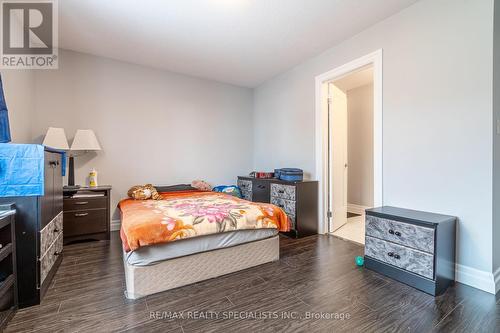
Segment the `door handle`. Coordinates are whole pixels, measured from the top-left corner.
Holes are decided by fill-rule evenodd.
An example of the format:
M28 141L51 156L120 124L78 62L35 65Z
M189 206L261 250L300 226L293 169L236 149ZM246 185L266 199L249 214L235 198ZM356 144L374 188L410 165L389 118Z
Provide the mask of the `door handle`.
M78 205L84 205L88 204L88 201L82 201L80 202L76 202L73 204Z

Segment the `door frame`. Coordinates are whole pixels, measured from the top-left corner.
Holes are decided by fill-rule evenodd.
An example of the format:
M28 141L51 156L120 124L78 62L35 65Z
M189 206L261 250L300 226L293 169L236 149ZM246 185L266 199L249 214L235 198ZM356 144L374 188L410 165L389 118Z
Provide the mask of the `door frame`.
M319 200L318 204L319 220L319 233L324 234L329 232L330 220L327 215L329 204L329 199L328 178L329 176L328 165L328 101L327 82L338 79L364 67L371 65L373 66L374 104L373 125L373 143L374 201L374 207L383 206L383 51L380 49L319 75L315 79L315 130L316 134L315 143L315 148L316 176L319 182Z

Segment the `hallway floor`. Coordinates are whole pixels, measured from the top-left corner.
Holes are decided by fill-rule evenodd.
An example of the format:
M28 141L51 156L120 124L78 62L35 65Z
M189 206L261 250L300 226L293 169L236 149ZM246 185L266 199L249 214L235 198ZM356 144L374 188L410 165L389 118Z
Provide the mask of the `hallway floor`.
M364 224L365 216L363 215L356 215L347 219L347 223L332 233L335 236L348 240L364 245L365 241L365 222Z

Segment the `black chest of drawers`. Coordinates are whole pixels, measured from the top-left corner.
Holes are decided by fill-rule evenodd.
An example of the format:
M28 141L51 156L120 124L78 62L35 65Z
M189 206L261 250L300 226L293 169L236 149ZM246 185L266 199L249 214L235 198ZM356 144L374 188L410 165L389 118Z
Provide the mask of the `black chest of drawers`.
M318 233L318 215L317 211L318 203L318 181L289 182L276 179L263 179L239 176L238 179L238 185L242 192L242 197L247 200L255 202L271 203L282 208L290 219L292 225L291 230L287 235L294 237L299 237L311 235Z
M14 315L18 305L17 300L16 247L15 236L15 210L12 210L12 205L0 205L0 333L4 329L9 321Z
M17 261L18 291L18 300L20 308L39 304L49 286L54 275L57 270L62 259L63 241L63 212L62 155L47 148L44 154L44 194L39 196L11 197L0 198L0 204L12 204L16 212L16 239Z
M429 213L387 206L366 210L365 239L365 267L371 269L433 295L437 295L445 291L447 287L455 281L455 238L456 218L452 216Z

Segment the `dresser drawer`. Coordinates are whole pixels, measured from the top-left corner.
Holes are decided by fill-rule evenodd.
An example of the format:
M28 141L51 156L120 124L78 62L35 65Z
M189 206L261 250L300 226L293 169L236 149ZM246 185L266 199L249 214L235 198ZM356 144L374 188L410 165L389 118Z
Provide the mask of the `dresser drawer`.
M295 186L291 185L275 184L271 184L271 197L276 197L285 199L290 200L296 200L296 191Z
M56 261L61 254L63 250L63 235L64 234L60 233L55 241L49 248L46 252L44 256L40 260L40 284L42 284Z
M366 236L365 243L365 255L406 270L423 276L433 280L434 274L434 259L433 255L417 250L395 244L382 240L368 236Z
M370 236L386 240L409 247L430 253L434 253L434 229L401 222L369 215L366 215L366 234Z
M296 223L296 219L295 215L289 214L287 214L288 218L290 219L290 223L291 223L290 227L292 230L296 230L297 228Z
M289 215L296 215L296 202L294 201L275 197L271 197L271 204L273 204L281 208Z
M107 197L96 197L92 198L64 198L64 211L71 211L91 209L106 208L107 206Z
M69 236L89 234L98 233L107 231L107 221L106 217L107 211L106 209L97 209L95 210L77 211L64 213L64 235L68 237Z
M62 234L63 230L63 212L60 212L56 217L43 228L40 232L40 256L44 256L44 255L56 239Z
M252 201L252 192L250 191L245 190L241 190L241 194L243 199L250 201Z
M247 191L252 192L252 181L250 180L242 180L238 179L237 183L241 190L243 191Z
M261 180L257 179L253 181L252 188L252 201L257 202L259 202L268 203L270 199L270 184L268 180Z

